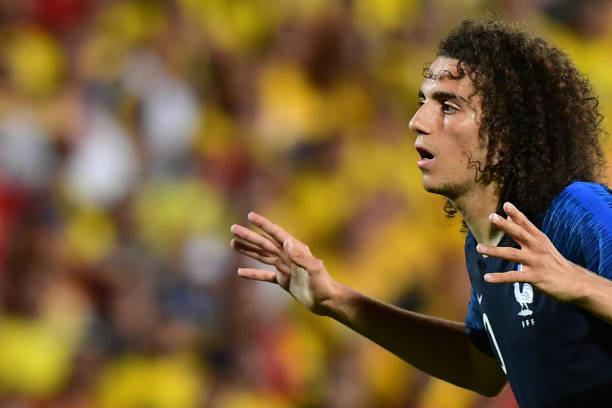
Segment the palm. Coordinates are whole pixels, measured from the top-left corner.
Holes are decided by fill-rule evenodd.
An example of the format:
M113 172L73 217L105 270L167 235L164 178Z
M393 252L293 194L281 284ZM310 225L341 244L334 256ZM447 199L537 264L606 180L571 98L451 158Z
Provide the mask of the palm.
M265 264L276 266L276 271L260 269L249 269L241 268L239 272L241 276L246 278L276 283L287 291L303 305L315 313L323 313L321 305L329 296L334 282L325 269L323 262L313 256L307 246L294 238L280 227L258 214L250 213L248 219L269 235L261 234L239 225L233 225L231 230L235 237L231 243L232 247L240 253Z
M288 280L289 282L289 292L303 305L309 309L313 309L315 306L315 301L314 301L310 283L310 277L307 271L301 266L294 265L292 268L292 272Z

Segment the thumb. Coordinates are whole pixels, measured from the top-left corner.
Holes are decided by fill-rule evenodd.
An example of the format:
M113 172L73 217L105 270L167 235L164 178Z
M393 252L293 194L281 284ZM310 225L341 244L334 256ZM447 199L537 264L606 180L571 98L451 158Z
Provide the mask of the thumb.
M293 238L287 238L283 243L283 247L285 251L293 262L309 270L315 269L320 265L320 261L314 257L310 251L309 247L305 244Z

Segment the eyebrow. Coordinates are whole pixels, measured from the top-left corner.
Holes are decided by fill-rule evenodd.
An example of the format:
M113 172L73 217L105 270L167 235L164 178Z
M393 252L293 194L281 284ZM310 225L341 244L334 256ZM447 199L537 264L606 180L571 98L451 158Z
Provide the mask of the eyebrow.
M432 99L439 101L453 100L454 99L462 101L467 104L470 103L463 97L455 94L455 93L444 91L435 91L432 95ZM425 99L425 96L421 89L420 91L419 89L419 98L421 98Z

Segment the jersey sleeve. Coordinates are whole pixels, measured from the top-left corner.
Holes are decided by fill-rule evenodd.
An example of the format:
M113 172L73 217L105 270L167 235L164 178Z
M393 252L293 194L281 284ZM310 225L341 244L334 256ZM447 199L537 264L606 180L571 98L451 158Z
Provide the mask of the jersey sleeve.
M559 197L555 199L547 216L547 234L559 252L571 261L612 281L612 191L605 186L593 183L577 182L567 187Z
M494 351L491 347L488 337L485 330L482 315L474 289L472 287L470 300L468 304L468 311L465 322L467 333L472 343L482 352L490 356L495 357Z

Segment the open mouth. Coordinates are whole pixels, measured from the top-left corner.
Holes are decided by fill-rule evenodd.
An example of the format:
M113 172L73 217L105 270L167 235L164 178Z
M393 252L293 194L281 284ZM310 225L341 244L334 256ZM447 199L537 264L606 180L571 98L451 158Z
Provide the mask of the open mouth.
M415 148L420 156L420 159L430 160L434 158L434 155L430 152L424 148L420 147Z

